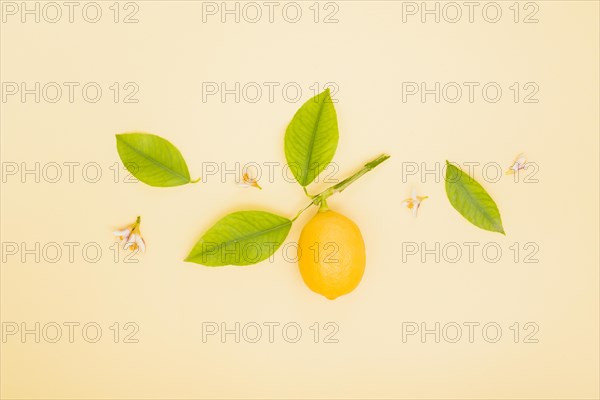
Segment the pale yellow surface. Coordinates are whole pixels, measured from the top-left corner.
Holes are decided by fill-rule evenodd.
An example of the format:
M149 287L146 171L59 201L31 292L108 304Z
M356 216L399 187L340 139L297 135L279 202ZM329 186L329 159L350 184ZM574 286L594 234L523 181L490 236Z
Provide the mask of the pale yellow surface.
M87 343L77 331L74 344L64 337L56 344L11 336L1 346L1 396L5 398L599 398L599 283L598 2L539 2L538 24L513 23L508 3L501 3L505 14L498 24L487 23L477 14L475 23L419 23L417 16L402 24L401 2L339 2L338 24L314 24L307 3L301 3L306 14L299 24L285 23L277 13L275 23L220 23L215 17L203 24L201 2L139 1L138 24L113 24L110 2L102 2L103 18L98 24L85 23L77 13L75 23L21 23L12 16L1 27L1 82L99 82L104 94L98 104L85 103L79 94L73 103L21 102L13 97L1 104L1 162L101 164L103 177L95 184L85 182L78 167L74 183L22 182L13 176L1 185L1 234L3 243L98 242L104 253L98 264L85 262L78 251L75 262L38 263L10 255L1 268L1 322L33 323L97 322L104 332L98 344ZM367 268L361 284L352 294L330 301L307 290L294 263L286 262L278 252L273 261L250 267L207 268L182 261L202 232L229 211L260 208L292 217L307 201L299 187L282 179L280 167L272 184L262 178L263 191L237 188L231 175L224 184L213 177L207 183L168 189L114 182L110 166L118 161L114 133L138 130L160 134L179 146L195 178L202 174L202 162L284 162L283 130L301 103L285 102L277 89L274 102L221 102L215 97L202 103L202 82L243 82L298 82L303 89L302 102L312 95L311 84L337 82L340 141L336 157L340 179L384 151L393 157L328 202L331 208L349 217L360 226L367 248ZM539 166L538 183L483 182L500 207L507 237L477 229L460 217L447 202L443 185L430 175L424 184L415 176L402 183L402 163L495 162L506 168L521 150ZM402 102L402 82L498 82L504 90L501 102ZM413 257L402 263L402 243L492 242L497 242L505 252L499 263L440 262ZM402 323L497 322L504 331L499 343L487 343L478 332L472 344L464 337L458 343L421 341L415 336L402 341ZM111 230L132 222L140 214L148 251L137 264L113 263ZM279 322L273 344L264 336L257 344L212 336L203 344L202 327L205 322L236 324ZM537 82L539 104L513 103L508 87L514 82ZM509 247L515 242L539 244L538 264L514 263ZM110 84L138 83L138 104L113 103ZM113 343L111 324L136 322L138 344ZM511 324L533 322L539 326L536 343L513 342ZM414 188L427 196L416 219L399 204ZM304 329L299 343L286 343L279 328L290 321ZM338 325L337 343L322 343L327 321ZM295 241L313 210L299 218L287 240ZM315 344L310 326L319 321L321 336Z

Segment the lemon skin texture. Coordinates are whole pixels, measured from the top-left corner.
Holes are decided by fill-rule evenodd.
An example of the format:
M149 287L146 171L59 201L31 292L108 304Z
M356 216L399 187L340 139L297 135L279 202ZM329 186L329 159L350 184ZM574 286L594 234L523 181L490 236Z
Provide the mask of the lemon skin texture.
M299 241L299 269L304 282L311 290L332 300L351 292L357 287L363 276L366 263L365 244L359 228L353 221L343 215L333 211L328 210L318 212L304 227L301 233Z

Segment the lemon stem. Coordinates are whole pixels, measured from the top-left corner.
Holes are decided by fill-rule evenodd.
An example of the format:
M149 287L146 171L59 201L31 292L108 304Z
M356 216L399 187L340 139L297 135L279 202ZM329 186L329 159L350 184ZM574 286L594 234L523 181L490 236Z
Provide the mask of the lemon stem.
M293 223L300 215L314 204L314 203L310 202L306 207L299 211L296 215L292 220Z
M324 212L329 210L329 208L327 204L327 202L325 198L323 198L320 203L319 209L318 211L320 212Z
M327 205L326 199L332 195L341 192L365 174L370 171L390 157L388 154L383 154L367 163L359 170L342 181L328 188L322 192L312 197L312 202L303 209L299 211L292 221L294 221L306 210L313 205L319 205L319 211L326 211L329 209Z
M324 191L332 190L332 193L327 195L325 198L332 194L341 192L365 174L370 171L383 162L391 157L387 154L383 154L375 159L364 165L364 167L351 176L342 181L335 185L331 188Z

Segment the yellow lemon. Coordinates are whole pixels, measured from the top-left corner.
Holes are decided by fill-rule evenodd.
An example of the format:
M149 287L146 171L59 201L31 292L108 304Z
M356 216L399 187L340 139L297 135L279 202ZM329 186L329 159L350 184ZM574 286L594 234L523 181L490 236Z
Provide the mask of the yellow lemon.
M365 244L359 228L352 220L331 210L318 212L306 225L302 230L299 241L299 269L304 281L309 288L331 300L351 292L358 286L364 273L366 263Z

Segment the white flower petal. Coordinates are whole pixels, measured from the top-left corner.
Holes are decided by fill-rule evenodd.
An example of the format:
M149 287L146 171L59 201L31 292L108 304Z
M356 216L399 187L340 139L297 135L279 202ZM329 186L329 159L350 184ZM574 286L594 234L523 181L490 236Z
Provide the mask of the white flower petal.
M116 236L122 237L120 236L127 237L131 233L131 229L130 228L126 228L126 229L114 231L113 234Z
M130 247L135 244L138 236L137 234L132 234L128 239L124 246L125 251L126 250Z
M136 242L138 246L141 251L141 252L145 252L145 243L142 237L138 235L136 237Z

